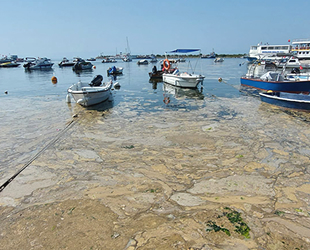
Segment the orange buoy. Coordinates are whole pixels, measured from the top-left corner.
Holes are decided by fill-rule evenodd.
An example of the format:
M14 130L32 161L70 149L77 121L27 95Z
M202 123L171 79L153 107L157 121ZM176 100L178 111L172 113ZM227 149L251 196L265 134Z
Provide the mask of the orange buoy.
M53 84L57 83L57 77L54 76L51 78L52 82L53 83L55 83Z
M96 66L94 64L93 69L96 69Z

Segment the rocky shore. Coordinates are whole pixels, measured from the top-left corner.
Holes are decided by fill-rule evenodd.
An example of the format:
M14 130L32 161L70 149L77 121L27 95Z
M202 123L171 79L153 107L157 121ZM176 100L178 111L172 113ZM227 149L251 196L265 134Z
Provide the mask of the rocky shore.
M116 107L109 111L101 112L77 108L73 126L54 144L45 151L0 193L0 244L2 249L182 249L310 249L310 184L309 159L310 130L308 114L285 111L262 104L257 100L244 98L240 99L210 101L199 109L191 111L169 108L157 112L147 113Z

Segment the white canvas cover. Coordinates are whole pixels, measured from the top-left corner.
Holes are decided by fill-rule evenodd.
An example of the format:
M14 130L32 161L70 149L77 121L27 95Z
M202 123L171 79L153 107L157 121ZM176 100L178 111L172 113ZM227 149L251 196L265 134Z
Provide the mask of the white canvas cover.
M270 71L266 73L260 77L261 80L266 81L284 81L284 80L283 76L280 73L276 72L272 72Z

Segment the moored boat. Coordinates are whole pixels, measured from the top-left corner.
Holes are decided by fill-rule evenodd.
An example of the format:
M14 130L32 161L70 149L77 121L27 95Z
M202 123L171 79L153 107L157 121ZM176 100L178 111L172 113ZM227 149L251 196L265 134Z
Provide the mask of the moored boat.
M1 63L0 66L1 67L9 68L14 67L18 67L20 64L17 63L12 61L8 61L10 62Z
M261 101L274 105L280 106L286 108L301 110L310 111L310 97L309 95L290 93L282 92L278 92L276 93L272 91L269 91L265 93L259 93Z
M259 45L250 46L250 49L248 55L244 57L250 61L250 62L255 61L259 59L270 60L282 59L283 57L280 55L289 55L291 52L291 45L277 45L261 44L257 44Z
M60 63L59 61L58 65L61 67L72 67L75 63L76 62L70 61L65 57L64 57Z
M148 60L144 59L140 60L137 62L137 65L148 65L149 64Z
M26 62L23 66L25 69L30 70L45 70L52 69L53 64L50 59L46 58L40 58L28 57L26 58Z
M79 81L78 83L74 84L68 88L68 95L71 95L77 103L81 105L86 107L94 105L103 102L109 98L111 93L111 89L113 84L112 79L111 81L106 83L102 83L103 77L100 75L96 75L93 79L89 84L87 83L83 83Z
M109 76L110 75L116 75L123 74L123 68L121 67L112 66L114 67L110 67L107 71L107 75Z
M275 92L281 92L302 93L309 93L310 91L310 81L308 80L298 79L294 80L284 79L283 75L281 74L282 73L269 71L260 77L251 77L249 76L241 77L240 80L242 86L253 88L266 91L271 90Z
M91 62L87 62L83 59L81 58L75 58L75 62L72 68L74 71L87 70L92 69L93 65Z
M214 62L223 62L225 60L222 58L218 58L220 57L216 58L215 57Z
M166 58L163 62L163 67L167 71L163 73L162 78L163 76L163 81L174 86L186 88L196 88L199 83L201 83L202 84L205 77L202 75L193 73L181 72L177 67L172 73L168 72L171 68L171 64L167 57ZM171 51L167 53L187 53L200 51L200 49L178 49Z
M293 54L294 52L297 58L302 60L305 59L310 59L310 39L296 39L292 41L292 47L291 52L292 50Z

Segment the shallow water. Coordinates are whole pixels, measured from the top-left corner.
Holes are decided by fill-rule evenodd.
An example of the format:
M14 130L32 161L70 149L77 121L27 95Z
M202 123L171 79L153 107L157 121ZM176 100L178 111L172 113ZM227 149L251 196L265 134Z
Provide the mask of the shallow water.
M205 75L204 83L195 90L189 89L181 89L159 82L150 82L148 75L154 64L137 66L136 61L127 63L120 61L113 64L101 63L101 59L95 62L96 69L77 74L69 67L60 68L57 64L60 60L56 60L52 70L27 72L22 66L15 68L0 68L0 75L1 82L0 89L1 108L0 113L1 126L0 145L1 156L0 163L0 177L6 177L20 167L19 164L23 164L32 156L39 151L62 130L71 119L73 115L78 113L84 116L83 126L90 126L94 118L91 114L87 119L87 112L95 111L97 117L105 115L107 111L113 116L122 116L127 119L142 115L155 115L167 111L175 111L178 117L178 112L185 112L198 111L203 108L209 108L217 113L216 120L220 121L229 115L235 116L228 110L224 109L218 110L217 104L232 101L236 104L244 105L243 101L236 100L247 98L245 94L239 91L239 78L247 72L245 59L227 59L222 63L215 63L209 59L203 59L197 65L197 72ZM103 103L87 109L73 103L69 104L65 102L68 87L79 80L89 82L97 74L103 75L106 82L110 79L106 76L106 70L113 65L124 67L123 74L116 79L122 87L118 90L113 90L111 98ZM52 76L56 76L58 80L57 85L51 82ZM184 63L179 66L185 70L189 63ZM169 98L170 104L163 103L165 97ZM256 97L250 100L261 104ZM109 115L104 117L109 120ZM223 81L219 82L220 77Z

